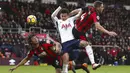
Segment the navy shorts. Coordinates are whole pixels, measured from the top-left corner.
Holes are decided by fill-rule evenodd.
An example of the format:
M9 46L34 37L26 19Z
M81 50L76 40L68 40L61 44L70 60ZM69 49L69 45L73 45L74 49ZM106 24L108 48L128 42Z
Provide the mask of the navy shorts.
M73 50L69 52L70 61L71 60L76 60L79 56L79 50L77 49L73 49Z
M62 43L62 53L66 53L67 52L68 53L72 51L74 49L79 49L80 47L79 46L80 40L78 39L73 39L75 40L71 40L64 43Z

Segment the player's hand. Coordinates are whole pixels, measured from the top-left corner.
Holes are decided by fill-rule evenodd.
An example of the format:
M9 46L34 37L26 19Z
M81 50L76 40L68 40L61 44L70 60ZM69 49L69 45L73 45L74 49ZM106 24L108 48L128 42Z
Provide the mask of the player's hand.
M113 36L117 36L117 33L116 33L112 31L108 33L108 35Z
M16 67L12 67L14 68L10 68L9 71L12 73L15 69L16 71Z

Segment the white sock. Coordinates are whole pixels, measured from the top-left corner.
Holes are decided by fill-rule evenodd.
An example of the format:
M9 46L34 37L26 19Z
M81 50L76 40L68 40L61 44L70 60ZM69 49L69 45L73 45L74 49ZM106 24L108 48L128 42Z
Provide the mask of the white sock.
M93 52L92 47L89 45L85 47L87 53L91 63L92 64L96 63L95 62Z
M68 73L68 64L63 64L63 73Z

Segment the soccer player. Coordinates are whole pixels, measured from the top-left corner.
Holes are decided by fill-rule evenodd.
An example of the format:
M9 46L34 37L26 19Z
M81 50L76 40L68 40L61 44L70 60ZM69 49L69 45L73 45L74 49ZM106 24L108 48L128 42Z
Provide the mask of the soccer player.
M79 18L76 22L76 24L72 31L75 38L76 39L81 39L87 41L87 39L85 33L90 29L93 24L95 25L96 29L100 30L102 32L107 34L111 36L116 36L117 34L115 32L106 30L103 26L100 25L99 18L100 20L99 14L101 14L103 12L104 8L103 2L99 1L95 1L94 3L94 7L91 6L85 7L82 8L83 12L80 18L80 20ZM93 53L92 47L89 45L85 48L89 58L92 65L92 68L95 64ZM75 10L70 13L73 14L77 12Z
M39 57L45 57L46 59L46 57L51 59L51 63L53 67L54 66L56 70L56 73L61 73L62 62L60 56L56 53L58 53L59 50L60 52L60 44L58 42L54 42L54 46L53 44L44 43L40 43L38 39L35 35L30 35L28 39L29 44L31 47L31 48L27 55L19 64L14 67L10 69L11 72L18 68L20 66L24 64L34 55L38 56Z
M74 20L78 19L82 13L82 9L81 8L74 11L76 11L79 13L72 17L69 17L69 13L68 9L63 8L59 6L52 14L51 17L53 21L56 25L59 31L61 39L62 46L63 56L62 54L63 64L63 70L62 68L63 73L68 73L68 67L69 57L68 52L72 50L73 49L77 49L81 47L89 48L87 47L88 43L88 42L83 40L75 39L72 33L72 30L74 26ZM99 67L101 65L94 63L93 65L93 69L95 69ZM58 19L57 15L60 11L60 19Z

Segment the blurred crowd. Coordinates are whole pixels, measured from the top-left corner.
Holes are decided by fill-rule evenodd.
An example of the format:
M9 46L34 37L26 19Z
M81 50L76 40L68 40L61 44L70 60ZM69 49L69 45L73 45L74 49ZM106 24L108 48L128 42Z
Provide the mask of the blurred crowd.
M120 60L130 61L129 58L130 60L130 27L130 11L126 10L122 5L115 4L117 5L106 5L104 12L101 16L100 18L101 20L101 25L103 25L106 29L117 32L118 36L116 37L111 37L98 31L93 27L88 33L87 31L88 36L92 42L93 45L110 45L112 46L104 47L94 47L95 56L98 57L98 56L102 56L105 60L105 64L112 64L116 61L120 62ZM4 11L2 15L0 15L0 27L5 28L21 28L28 29L33 26L34 27L40 27L47 30L53 29L56 30L55 26L52 21L51 18L51 13L59 6L51 2L50 4L41 3L38 1L33 2L35 3L20 2L16 1L14 2L9 3L10 9L14 12L9 14L10 13L5 12ZM6 32L2 35L0 35L0 57L4 58L17 57L24 57L25 53L26 53L25 48L26 47L23 47L24 43L23 39L20 34ZM30 25L26 23L26 17L31 14L36 15L38 22L38 23L34 25ZM68 5L67 7L70 11L75 9L78 8L74 5ZM51 33L49 34L55 38L56 38L57 34L51 34ZM86 1L90 2L92 1L93 3L93 0L87 0ZM75 0L70 0L73 1L77 1ZM22 48L19 48L19 46L22 47ZM109 2L114 1L112 0ZM104 1L107 2L107 0ZM115 47L110 47L113 46ZM103 1L105 0L101 0ZM57 39L59 39L58 37ZM113 54L114 52L114 56Z
M106 4L118 4L116 3L120 4L124 4L129 5L130 3L130 1L128 0L123 1L125 0L99 0L102 1ZM66 0L64 1L72 2L76 2L81 1L91 3L92 3L96 0Z

